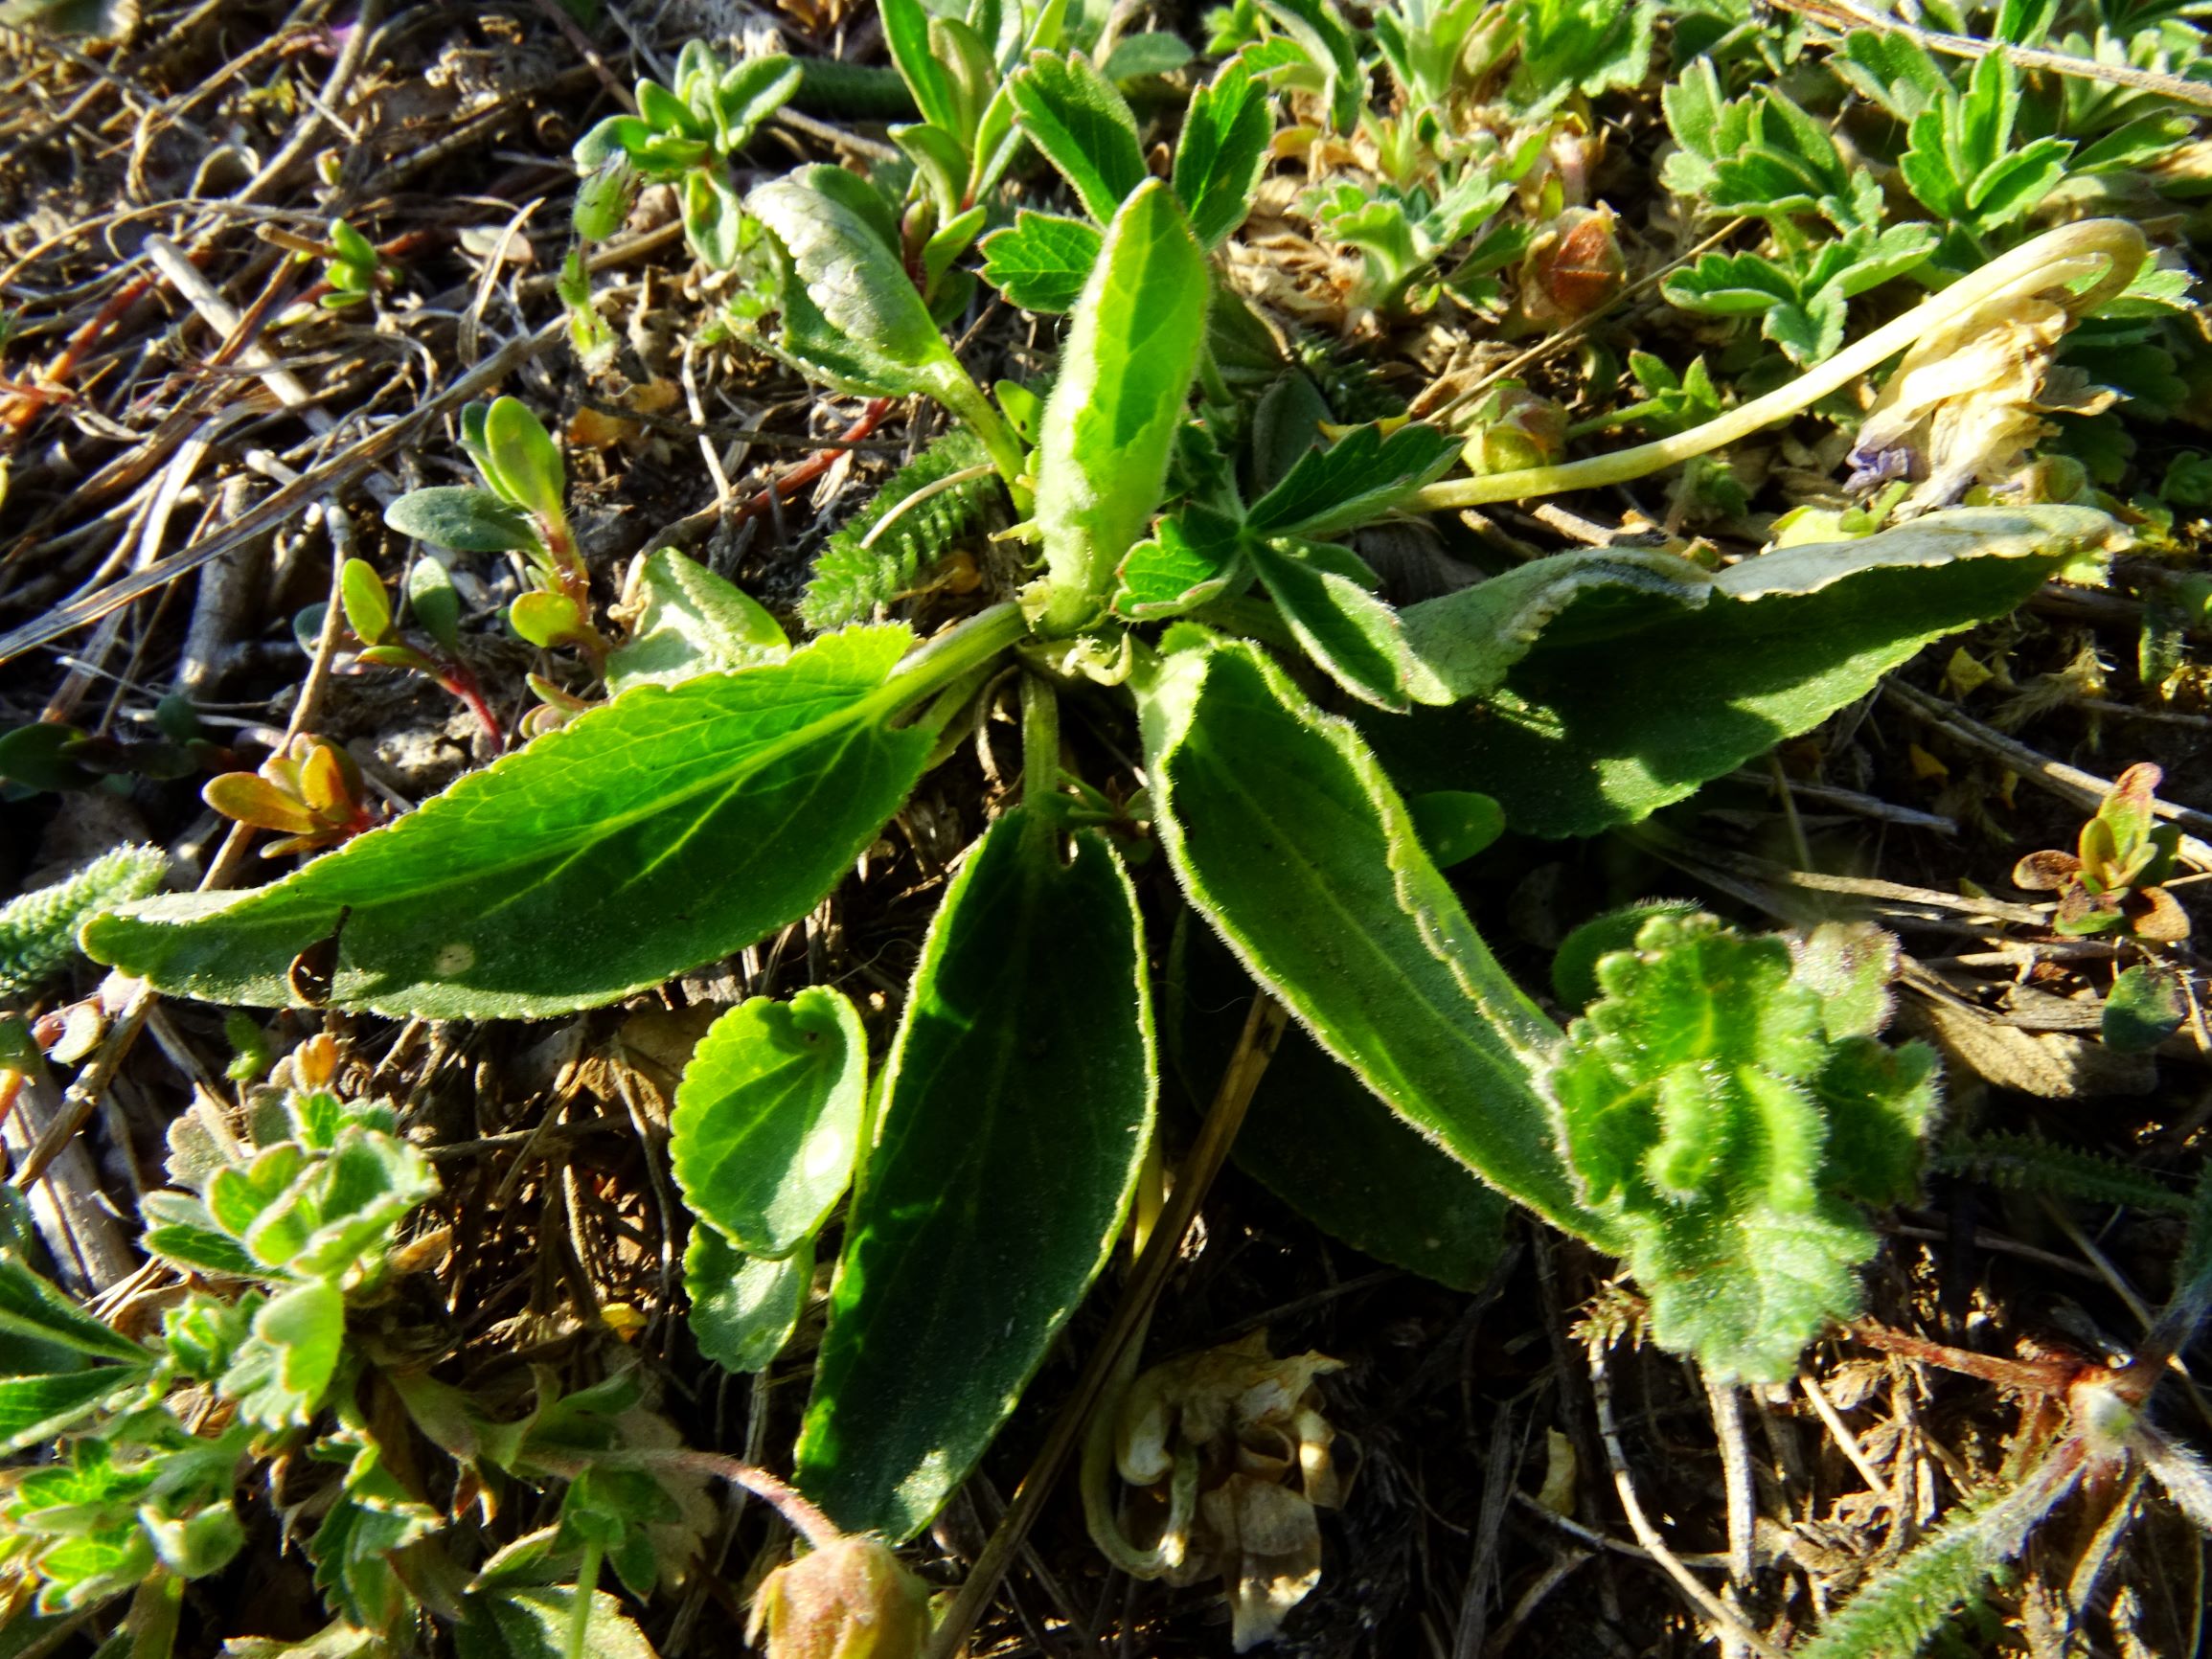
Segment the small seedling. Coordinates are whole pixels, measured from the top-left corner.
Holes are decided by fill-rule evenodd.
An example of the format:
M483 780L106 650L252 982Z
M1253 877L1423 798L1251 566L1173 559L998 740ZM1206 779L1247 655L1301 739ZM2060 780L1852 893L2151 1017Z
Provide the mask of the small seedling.
M486 701L478 678L462 654L459 634L459 602L444 565L427 556L415 561L407 576L408 606L428 640L411 644L397 626L388 590L374 566L359 558L348 560L341 573L341 600L348 623L362 646L359 661L421 672L463 703L473 713L490 736L495 750L504 746L504 732Z
M342 746L305 732L263 761L256 772L229 772L210 780L201 792L208 806L224 816L253 828L282 832L284 838L262 848L262 856L268 858L335 847L373 826L376 820L357 763Z
M2177 899L2161 885L2174 867L2181 836L2178 826L2158 823L2153 807L2162 770L2151 763L2138 763L2122 772L2080 834L2076 853L2041 850L2022 858L2012 873L2015 883L2025 890L2060 895L2053 926L2060 934L2072 937L2122 934L2152 943L2175 943L2190 936L2190 920Z

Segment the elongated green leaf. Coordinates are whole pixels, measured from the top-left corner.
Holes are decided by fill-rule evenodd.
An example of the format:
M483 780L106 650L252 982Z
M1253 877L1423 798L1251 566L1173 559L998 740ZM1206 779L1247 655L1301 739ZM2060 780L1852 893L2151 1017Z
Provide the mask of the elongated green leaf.
M1236 1163L1308 1219L1362 1253L1459 1289L1472 1290L1484 1284L1502 1251L1511 1204L1392 1111L1303 1030L1286 1031L1249 1106L1232 1151ZM1167 997L1177 1005L1174 1016L1162 1011L1163 1036L1196 1110L1203 1111L1230 1059L1255 988L1215 932L1185 913L1177 925Z
M1362 701L1395 712L1408 707L1407 679L1410 663L1397 613L1358 579L1372 575L1349 549L1288 538L1254 538L1247 540L1246 551L1263 582L1302 647L1341 687Z
M147 1350L80 1308L69 1296L11 1255L0 1255L0 1331L57 1345L90 1356L148 1364Z
M732 951L808 911L859 852L919 777L929 739L884 724L898 705L877 694L911 637L897 626L859 628L824 638L778 664L634 692L477 773L387 829L369 833L266 889L134 905L87 924L87 948L169 990L229 1003L282 1005L291 1000L286 972L298 953L337 933L334 1004L439 1017L529 1017L606 1002Z
M671 1124L670 1153L673 1173L693 1213L752 1256L784 1257L817 1231L851 1179L865 1110L867 1042L854 1005L832 988L810 987L786 1003L757 997L720 1016L700 1042L682 1077Z
M527 551L538 546L538 537L525 513L489 490L466 487L436 487L413 491L393 501L384 513L386 525L403 534L462 552Z
M1134 115L1118 90L1082 54L1038 53L1008 82L1019 126L1066 180L1090 216L1102 225L1111 221L1127 197L1147 178Z
M501 397L490 405L486 417L484 433L491 478L512 502L544 521L560 517L565 485L563 462L558 445L529 407L512 397Z
M1546 836L1582 835L1645 816L1852 702L1927 642L2013 608L2065 559L2106 544L2116 530L2106 514L2080 507L1956 509L1863 540L1794 546L1744 562L1711 579L1703 604L1685 608L1660 580L1647 595L1617 586L1595 611L1577 604L1562 638L1544 625L1562 609L1538 562L1500 580L1524 582L1517 606L1484 600L1489 584L1406 610L1406 631L1425 665L1452 689L1497 686L1481 700L1368 728L1395 778L1407 789L1467 787L1496 795L1515 829Z
M1113 572L1142 533L1164 489L1170 451L1197 367L1209 300L1204 260L1166 185L1151 180L1136 191L1114 217L1097 264L1077 305L1040 434L1036 511L1048 563L1048 618L1055 626L1081 626L1102 608Z
M789 648L784 632L764 607L741 590L673 549L663 548L647 557L638 595L644 607L629 642L610 653L605 676L610 693L618 693L639 684L675 684L705 672L732 671L780 658Z
M1101 231L1082 220L1020 210L1013 226L986 237L980 246L985 260L983 278L1015 306L1035 312L1057 313L1070 310L1080 297L1104 242Z
M1459 456L1459 442L1437 428L1412 422L1385 436L1374 423L1355 428L1326 449L1310 450L1300 456L1285 477L1251 508L1246 520L1252 531L1267 534L1325 538L1380 519L1414 491L1442 475Z
M55 1375L0 1378L0 1451L11 1453L52 1440L62 1430L88 1413L103 1399L129 1382L133 1375L120 1367L97 1367L90 1370Z
M746 1255L712 1227L703 1223L694 1228L684 1260L686 1295L690 1304L689 1326L702 1354L729 1371L754 1374L770 1366L788 1341L802 1314L815 1266L812 1239L804 1240L789 1254L777 1260Z
M894 60L925 121L948 130L959 130L959 104L949 73L933 56L928 38L929 12L919 0L880 0L879 14Z
M1406 1120L1504 1193L1569 1230L1603 1240L1608 1227L1577 1202L1536 1077L1560 1034L1495 964L1419 842L1405 807L1356 731L1313 709L1275 666L1244 643L1219 643L1186 625L1166 639L1167 653L1138 693L1162 839L1186 892L1257 978L1287 1004L1319 1041Z
M1050 822L1025 807L1003 817L967 857L932 926L889 1065L880 1138L852 1209L830 1323L798 1455L800 1485L842 1527L904 1538L924 1525L975 1464L1106 1257L1123 1217L1151 1131L1155 1089L1148 981L1133 891L1107 843L1083 833L1065 863Z
M1242 54L1221 66L1211 82L1192 94L1174 161L1173 184L1199 241L1210 250L1221 244L1246 218L1267 162L1273 125L1266 89Z
M1340 132L1350 132L1357 122L1365 98L1365 84L1358 59L1357 40L1332 0L1262 0L1263 9L1305 52L1312 64L1323 73L1332 125Z
M807 362L826 365L840 382L881 395L928 394L959 411L980 399L906 274L899 251L897 225L871 185L839 168L814 164L752 191L746 208L773 231L793 263L805 295L785 294L787 340Z

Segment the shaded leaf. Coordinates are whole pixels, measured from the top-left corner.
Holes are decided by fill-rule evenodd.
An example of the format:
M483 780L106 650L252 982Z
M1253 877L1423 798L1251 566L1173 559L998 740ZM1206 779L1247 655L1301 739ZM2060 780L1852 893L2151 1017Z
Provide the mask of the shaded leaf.
M1047 313L1066 312L1074 307L1096 262L1103 241L1103 232L1083 221L1024 209L1017 212L1014 225L986 237L980 246L985 260L983 279L1003 293L1009 302L1026 310Z
M808 1239L781 1260L748 1256L709 1225L695 1226L684 1257L685 1291L690 1307L688 1325L703 1355L727 1370L741 1374L762 1372L776 1359L796 1329L814 1272L813 1243Z

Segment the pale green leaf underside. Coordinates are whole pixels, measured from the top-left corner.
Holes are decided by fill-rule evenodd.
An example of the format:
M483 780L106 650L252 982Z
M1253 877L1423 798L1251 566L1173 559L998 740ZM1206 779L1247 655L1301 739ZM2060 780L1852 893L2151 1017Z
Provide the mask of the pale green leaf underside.
M967 857L932 926L888 1071L880 1136L851 1211L831 1318L798 1454L799 1484L842 1528L905 1538L924 1525L975 1464L1106 1259L1120 1225L1151 1131L1155 1087L1148 982L1133 890L1106 841L1079 834L1064 864L1051 826L1022 808L1001 819Z
M2106 543L2114 531L2109 516L2084 508L1955 510L1864 540L1793 547L1746 561L1712 579L1701 606L1664 592L1572 593L1566 629L1556 628L1540 562L1512 574L1525 606L1483 602L1489 584L1405 612L1408 638L1444 683L1471 691L1492 680L1481 700L1367 725L1402 787L1477 789L1497 796L1515 829L1546 836L1582 835L1646 816L1850 703L1929 641L2012 609L2065 558ZM1637 586L1657 574L1637 558Z
M605 674L610 695L642 684L674 684L701 673L737 670L779 658L787 652L789 643L770 614L750 596L675 550L664 548L648 557L638 592L643 607L630 640L610 654Z
M810 909L897 807L920 773L929 743L924 734L891 730L878 691L911 640L905 628L889 625L827 636L780 663L669 688L645 686L460 783L418 810L262 890L150 900L94 920L83 932L89 954L173 992L229 1004L284 1005L291 1000L285 974L295 955L330 936L344 912L331 1000L334 1005L432 1018L536 1017L604 1003L741 948Z
M1603 1238L1606 1223L1581 1207L1553 1144L1550 1115L1532 1075L1560 1035L1494 964L1419 843L1403 805L1351 727L1317 713L1273 666L1242 643L1174 649L1140 695L1148 763L1160 809L1161 835L1185 891L1251 969L1328 1048L1405 1119L1503 1192L1573 1231Z
M684 1256L685 1288L690 1307L688 1323L701 1354L727 1370L741 1374L761 1372L773 1362L796 1329L813 1274L814 1253L810 1239L780 1260L748 1256L712 1227L704 1223L695 1226Z
M721 1015L701 1039L680 1080L671 1125L670 1157L673 1173L691 1211L747 1253L770 1258L787 1255L817 1231L851 1178L866 1103L866 1039L855 1009L834 989L810 986L786 1004L757 997Z

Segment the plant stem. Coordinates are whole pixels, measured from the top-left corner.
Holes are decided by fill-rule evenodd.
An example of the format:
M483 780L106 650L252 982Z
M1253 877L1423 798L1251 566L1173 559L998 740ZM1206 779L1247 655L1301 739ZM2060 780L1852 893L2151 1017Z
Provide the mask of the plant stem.
M1787 385L1680 434L1603 456L1427 486L1406 504L1416 511L1462 509L1628 482L1712 451L1798 413L1992 299L2031 295L2094 274L2090 287L2065 302L2076 316L2116 294L2132 281L2147 251L2141 232L2130 222L2109 218L2085 221L2048 232L1996 259Z
M1027 629L1019 605L1008 601L986 609L935 637L908 656L870 699L875 711L887 716L912 706L987 662L1019 639Z
M576 1581L576 1598L571 1612L567 1636L566 1659L584 1659L587 1650L591 1600L599 1579L604 1545L595 1538L584 1542Z
M1060 776L1060 726L1057 693L1050 682L1035 672L1027 672L1021 678L1023 755L1022 797L1024 805L1044 806L1058 794Z
M1017 513L1025 518L1034 507L1032 491L1020 482L1027 466L1027 454L1021 443L974 380L955 365L955 372L943 376L944 383L932 389L941 403L974 431L1003 480Z

